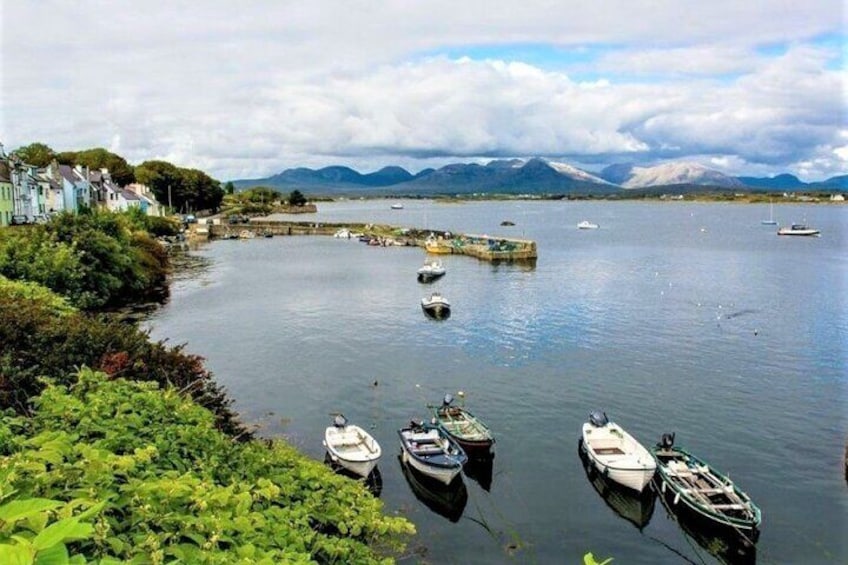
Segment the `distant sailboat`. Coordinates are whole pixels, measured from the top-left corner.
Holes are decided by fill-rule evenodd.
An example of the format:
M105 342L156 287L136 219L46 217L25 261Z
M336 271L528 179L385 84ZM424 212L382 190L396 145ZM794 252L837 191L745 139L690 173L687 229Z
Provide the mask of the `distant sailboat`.
M761 224L766 225L777 225L778 222L773 218L773 204L770 200L770 210L769 219L761 221Z

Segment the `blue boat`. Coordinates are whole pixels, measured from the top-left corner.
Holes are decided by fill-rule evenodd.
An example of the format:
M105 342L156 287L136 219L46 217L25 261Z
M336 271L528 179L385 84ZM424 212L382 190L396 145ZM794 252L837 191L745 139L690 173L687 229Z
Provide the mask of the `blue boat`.
M402 451L402 461L408 464L421 473L445 484L450 484L460 473L468 458L463 448L439 426L422 422L412 421L409 425L398 430Z

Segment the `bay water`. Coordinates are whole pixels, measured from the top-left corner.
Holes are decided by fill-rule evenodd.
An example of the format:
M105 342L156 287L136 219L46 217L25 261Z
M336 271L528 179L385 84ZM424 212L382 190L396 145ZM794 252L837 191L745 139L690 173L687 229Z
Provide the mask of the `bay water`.
M387 512L405 514L418 527L405 563L581 563L586 552L621 563L848 563L848 488L842 467L848 432L848 298L848 208L838 205L780 204L773 211L781 225L803 221L822 230L822 237L778 237L775 226L761 225L769 206L726 203L610 201L495 201L452 203L407 199L399 211L384 199L319 203L317 215L278 218L324 222L371 222L536 240L539 258L534 264L489 263L465 256L441 256L448 275L429 285L417 283L415 273L427 255L417 247L371 247L354 240L309 235L208 242L190 253L208 260L205 270L173 280L169 300L143 323L154 339L165 339L199 355L235 401L235 409L265 437L285 437L311 458L323 459L322 433L336 411L369 430L383 446L381 497ZM732 478L763 509L762 533L755 552L725 553L721 540L705 539L681 526L659 501L641 504L642 516L633 519L633 502L614 493L602 496L585 471L576 447L582 425L591 410L601 410L649 447L665 432ZM466 407L489 424L498 439L492 466L462 475L461 492L420 492L402 473L396 429L413 419L429 419L428 406L462 390ZM423 316L420 299L438 289L454 306L450 319L436 322ZM577 230L581 219L599 223L598 230Z

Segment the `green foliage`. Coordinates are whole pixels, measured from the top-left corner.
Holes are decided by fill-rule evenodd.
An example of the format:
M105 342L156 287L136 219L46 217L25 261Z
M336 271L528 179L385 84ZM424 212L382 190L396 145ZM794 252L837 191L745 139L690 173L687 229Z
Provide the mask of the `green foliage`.
M45 167L51 163L56 156L55 152L47 145L36 141L35 143L15 149L12 153L21 159L24 163L38 167Z
M230 181L229 181L225 184L224 188L225 194L230 195L235 193L235 188L234 184Z
M166 347L164 342L151 342L147 334L132 326L115 319L76 312L57 311L57 303L62 300L45 289L33 290L30 300L22 300L18 283L0 284L0 409L11 408L23 413L28 410L30 400L44 388L40 377L48 377L58 384L73 385L76 368L85 365L131 380L150 381L184 390L215 415L216 427L234 437L246 437L250 435L238 421L231 408L232 403L202 365L202 358L184 353L183 346Z
M11 301L21 303L25 301L31 301L41 303L46 311L56 316L64 316L76 312L76 309L64 298L52 292L39 284L23 281L12 281L1 275L0 276L0 295L5 296Z
M171 205L176 210L192 211L217 209L221 204L224 194L224 190L219 183L201 171L194 169L187 169L179 168L165 161L147 161L136 167L135 174L138 181L152 188L157 201Z
M295 189L290 193L288 201L291 206L302 206L306 204L307 200L303 194L299 190Z
M72 166L81 165L93 170L98 170L107 168L113 181L122 186L135 182L135 176L133 168L124 158L116 154L110 152L102 148L95 148L79 151L62 152L57 155L57 160L61 163Z
M603 561L597 561L592 552L587 552L584 556L583 560L585 565L607 565L613 561L613 558L608 558Z
M0 274L14 280L26 280L39 283L66 297L76 306L83 309L92 309L138 301L157 289L164 281L169 264L167 255L158 243L137 229L132 215L88 211L80 214L62 213L46 224L33 226L26 230L3 230L0 234Z
M50 385L36 401L33 418L3 417L0 421L0 444L7 456L0 460L0 493L13 493L14 499L40 508L32 512L56 512L73 522L34 536L40 545L69 542L67 547L88 559L114 559L158 563L178 561L188 563L380 563L386 560L376 551L400 551L402 538L415 530L404 518L383 515L382 506L361 484L335 474L319 462L308 460L284 443L254 441L238 443L215 429L213 415L171 389L160 390L155 385L108 378L105 374L82 369L73 388ZM64 514L55 509L53 500L65 504ZM51 529L39 517L40 533Z

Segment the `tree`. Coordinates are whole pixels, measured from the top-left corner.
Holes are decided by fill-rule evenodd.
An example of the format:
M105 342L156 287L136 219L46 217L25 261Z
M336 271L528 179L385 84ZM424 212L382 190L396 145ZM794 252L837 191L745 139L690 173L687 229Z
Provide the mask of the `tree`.
M13 151L13 154L20 158L24 163L38 167L45 167L51 163L56 156L56 154L50 147L43 143L36 142L29 145L21 147Z
M102 148L95 148L81 151L71 152L65 152L57 154L57 160L61 163L73 166L76 165L82 165L91 169L107 169L109 172L113 181L122 187L136 181L133 167L129 165L124 158L116 154L110 152Z
M290 193L289 200L289 205L294 206L302 206L306 204L307 200L303 194L299 190L295 189Z
M228 194L234 194L235 190L235 188L234 184L230 181L228 181L225 185L224 189L227 195Z

